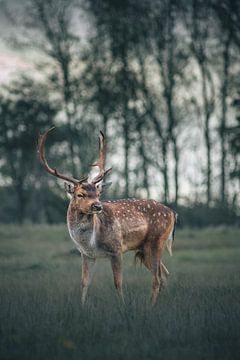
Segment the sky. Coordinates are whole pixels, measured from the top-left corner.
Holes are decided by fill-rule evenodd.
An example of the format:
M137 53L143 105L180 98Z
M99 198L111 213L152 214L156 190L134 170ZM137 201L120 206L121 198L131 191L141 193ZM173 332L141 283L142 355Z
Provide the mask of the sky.
M18 2L15 0L9 0L7 1L0 1L0 84L7 83L14 74L20 71L27 71L32 68L32 64L27 57L24 51L20 51L14 48L10 43L10 37L14 28L14 23L12 18L19 9L19 5L23 5L26 0L21 0ZM8 18L7 13L9 11L10 18Z
M29 47L26 49L18 49L12 40L17 32L19 34L24 34L23 28L21 24L21 15L24 9L24 6L27 2L27 0L0 0L0 84L6 83L17 74L20 72L30 72L34 75L35 72L34 67L38 56L41 56L34 47ZM91 29L83 13L75 12L72 21L75 33L80 35L82 42Z

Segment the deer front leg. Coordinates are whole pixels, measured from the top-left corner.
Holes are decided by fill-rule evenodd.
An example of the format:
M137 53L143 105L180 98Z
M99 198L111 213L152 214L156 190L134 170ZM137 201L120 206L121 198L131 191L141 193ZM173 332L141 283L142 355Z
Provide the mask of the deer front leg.
M88 288L91 280L92 272L94 267L95 261L95 259L92 259L83 254L82 255L82 288L81 301L83 306L85 304Z
M122 289L122 257L121 255L111 256L111 263L113 274L115 288L117 289L118 295L121 301L124 303L124 301Z

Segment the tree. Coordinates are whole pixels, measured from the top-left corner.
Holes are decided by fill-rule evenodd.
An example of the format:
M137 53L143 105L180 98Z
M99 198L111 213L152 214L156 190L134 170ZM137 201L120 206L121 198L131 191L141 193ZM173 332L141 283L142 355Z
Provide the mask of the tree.
M236 46L240 48L239 34L240 26L238 20L240 20L240 9L239 2L235 1L223 0L216 2L215 0L211 0L211 5L219 24L218 34L219 38L219 46L221 53L221 65L220 76L221 87L220 91L221 109L221 114L219 130L221 149L221 175L220 198L222 205L227 202L226 194L227 196L227 186L226 177L227 175L226 162L228 146L228 105L228 101L227 101L231 94L231 80L232 74L231 68L235 69L234 62L233 50Z
M212 151L211 128L210 124L212 115L213 115L215 104L215 91L213 78L210 67L210 58L208 42L211 38L210 29L211 14L207 5L199 0L193 0L191 3L190 12L187 17L185 23L190 34L191 43L190 45L191 51L198 65L200 74L201 94L201 105L204 127L204 138L206 149L206 163L207 161L206 170L206 195L207 205L210 205L212 198Z
M38 132L51 124L56 113L56 108L49 101L46 89L39 85L29 78L24 77L14 82L7 88L8 94L0 97L0 111L1 115L0 130L0 147L2 160L0 170L3 178L11 183L15 193L16 198L18 219L19 223L23 223L26 213L28 200L33 196L34 187L37 177L36 162L37 164L36 141Z
M179 10L177 6L177 2L173 0L164 1L164 7L161 2L157 2L157 10L154 8L153 19L154 25L151 34L153 41L153 51L159 70L160 88L162 88L162 97L165 103L167 124L166 125L165 144L166 150L164 150L167 154L169 151L168 146L172 143L173 151L173 157L175 162L174 167L174 186L175 188L174 201L176 205L178 204L179 194L179 163L180 159L179 132L179 120L177 114L177 108L176 93L181 91L181 85L183 81L184 71L187 64L188 56L184 37L179 34L177 30L177 25L179 26L178 14Z
M111 76L115 79L112 83L113 87L112 90L115 95L116 102L114 102L116 106L114 115L119 121L121 125L124 142L124 168L125 190L125 195L127 198L130 194L129 182L130 174L129 161L131 160L129 156L131 144L131 138L133 115L128 103L135 97L134 85L136 80L135 73L131 66L131 55L134 42L135 29L133 25L135 20L134 7L135 3L126 1L119 3L106 0L100 3L93 1L89 1L89 10L94 17L98 34L104 34L104 39L101 37L102 50L110 54L112 65L112 71Z
M231 152L234 159L234 166L231 171L230 175L232 179L240 180L240 114L240 99L239 94L235 99L233 103L233 107L236 109L237 115L236 117L237 123L230 127L230 126L225 130L227 130L228 138L229 143Z
M79 70L80 57L79 46L79 37L73 31L73 23L72 25L73 12L77 10L74 6L74 1L64 0L30 0L27 10L28 16L25 26L29 31L35 30L40 38L40 42L30 38L30 44L37 47L40 51L47 55L47 59L53 63L52 72L50 76L55 92L60 94L60 98L62 102L62 107L67 123L69 142L69 153L71 161L71 171L74 177L77 175L75 160L74 141L74 132L76 131L77 109L79 105L80 95L80 86L79 81L80 77Z

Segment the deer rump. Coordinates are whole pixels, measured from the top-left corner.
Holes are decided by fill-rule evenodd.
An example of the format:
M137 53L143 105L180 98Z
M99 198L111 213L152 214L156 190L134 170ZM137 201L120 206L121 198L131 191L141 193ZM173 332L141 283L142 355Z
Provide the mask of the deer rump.
M145 265L148 270L152 271L152 263L153 253L155 250L151 243L147 241L145 241L135 252L134 261L135 267L139 262L141 266L142 265ZM177 221L177 213L174 212L174 224L170 233L165 242L164 249L166 246L169 256L173 256L172 249L175 236L175 232ZM169 276L169 272L166 267L162 262L160 262L159 266L161 266L165 276Z

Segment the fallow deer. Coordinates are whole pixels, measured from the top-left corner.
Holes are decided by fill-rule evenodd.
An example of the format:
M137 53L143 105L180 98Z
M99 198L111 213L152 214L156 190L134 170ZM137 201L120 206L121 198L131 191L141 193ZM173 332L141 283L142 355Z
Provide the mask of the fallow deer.
M140 260L152 274L152 282L151 301L154 305L159 292L169 273L161 260L164 248L166 247L171 257L177 215L173 210L154 200L129 199L106 201L100 201L100 197L105 185L102 181L112 168L105 170L106 141L102 131L99 137L99 158L93 166L99 167L99 174L89 181L88 176L78 179L60 174L57 170L50 167L47 162L45 155L45 144L48 133L54 128L51 128L38 137L38 152L40 160L48 173L66 181L66 189L71 198L67 213L67 224L70 235L77 248L81 252L82 262L82 305L85 301L93 267L97 258L105 257L110 259L113 273L114 283L121 300L124 302L122 290L122 254L131 250L136 251L135 258Z

